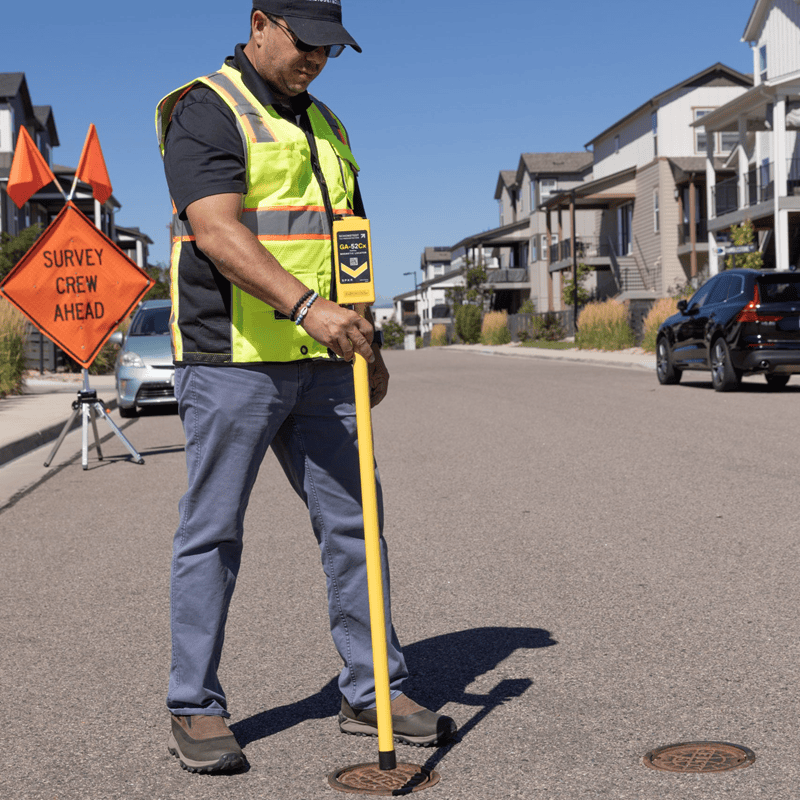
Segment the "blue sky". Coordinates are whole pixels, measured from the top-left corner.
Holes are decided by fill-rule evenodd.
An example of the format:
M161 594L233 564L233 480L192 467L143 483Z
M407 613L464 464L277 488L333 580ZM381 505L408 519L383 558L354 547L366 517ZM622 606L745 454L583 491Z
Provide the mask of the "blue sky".
M656 94L719 61L742 72L752 72L751 50L740 40L754 0L674 0L669 4L651 4L633 0L607 2L519 0L480 3L469 0L343 0L345 25L365 51L360 55L350 50L331 62L310 89L345 121L362 171L360 181L372 227L378 298L388 298L414 287L412 278L402 274L417 269L424 246L448 246L469 235L499 225L494 193L499 170L516 168L521 152L578 151L595 135ZM168 262L169 201L154 132L154 107L163 94L191 79L214 70L248 34L249 2L176 1L117 4L92 0L69 3L42 0L36 4L13 3L4 8L0 72L25 72L34 105L52 105L61 144L54 152L55 163L76 166L89 124L96 123L116 197L122 204L118 224L139 227L153 239L151 262Z

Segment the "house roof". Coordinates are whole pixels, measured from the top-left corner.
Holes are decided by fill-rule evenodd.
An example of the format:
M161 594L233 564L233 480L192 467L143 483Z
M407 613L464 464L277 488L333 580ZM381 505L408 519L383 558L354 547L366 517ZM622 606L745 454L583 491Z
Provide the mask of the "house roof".
M669 157L668 162L687 176L696 173L705 173L706 165L706 160L704 156L698 156L694 157ZM719 158L714 158L713 161L715 172L733 171L733 168L725 166L727 159Z
M621 127L633 118L649 108L656 108L662 99L681 88L699 86L707 83L716 76L722 76L742 86L751 87L753 83L752 76L741 73L721 63L718 62L710 67L686 79L656 95L607 128L587 143L585 147L591 146L600 139L606 136L616 129Z
M146 234L141 231L139 227L128 227L117 225L115 223L115 228L118 233L122 233L129 236L133 239L139 239L149 244L153 244L153 240Z
M467 248L480 245L489 245L500 246L525 241L529 238L528 230L530 221L529 216L513 223L466 237L451 247L452 252L461 247Z
M530 174L554 174L575 173L582 172L593 165L593 154L585 151L577 152L535 153L522 153L520 163L516 174L519 175L520 169L524 167Z
M9 98L17 96L22 85L25 84L25 73L21 72L17 73L0 73L0 98Z
M47 131L49 135L51 145L56 146L60 145L51 106L34 106L33 108L35 117L43 129Z
M757 0L753 8L742 36L742 42L755 42L758 38L766 17L774 0Z
M23 105L24 112L27 120L33 116L33 108L26 82L25 73L19 72L15 73L0 73L0 99L10 99L19 96Z
M613 201L635 199L635 192L625 185L635 178L637 169L633 166L611 175L577 185L568 191L554 195L539 206L544 209L564 208L569 206L574 199L575 208L592 209L606 208Z
M515 187L516 183L516 171L510 170L501 170L499 174L496 186L495 199L499 199L503 188L507 188L510 189Z

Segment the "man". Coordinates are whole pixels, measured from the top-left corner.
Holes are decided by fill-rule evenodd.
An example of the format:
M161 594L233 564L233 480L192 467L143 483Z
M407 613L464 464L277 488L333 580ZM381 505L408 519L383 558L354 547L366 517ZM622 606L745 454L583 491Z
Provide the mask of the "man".
M344 733L377 734L351 362L357 352L369 362L371 402L376 406L386 394L389 379L369 318L337 304L332 279L331 223L337 215L364 214L357 182L358 167L344 127L329 109L306 92L309 85L346 45L362 51L342 25L340 0L255 0L248 44L239 46L219 71L175 90L158 105L157 127L174 208L172 274L175 392L186 436L188 490L180 502L180 521L174 542L171 595L172 661L167 704L171 714L170 750L189 771L213 772L237 768L244 763L242 752L223 720L230 715L217 675L228 608L240 562L244 512L263 457L271 445L294 489L307 504L327 579L331 633L344 663L339 682L342 698L339 726ZM455 733L455 723L412 702L400 689L408 674L387 606L387 637L394 734L400 742L435 745Z

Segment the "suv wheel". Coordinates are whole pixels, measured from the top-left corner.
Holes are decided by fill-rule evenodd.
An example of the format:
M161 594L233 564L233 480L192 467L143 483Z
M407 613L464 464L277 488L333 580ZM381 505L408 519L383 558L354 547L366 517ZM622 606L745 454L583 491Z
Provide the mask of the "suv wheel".
M682 375L682 370L675 367L672 361L668 344L665 338L663 337L658 340L656 348L656 363L657 375L659 382L663 385L677 384L680 380Z
M729 349L724 337L720 336L711 345L711 376L713 388L719 392L730 391L738 387L742 375L734 368L731 362Z

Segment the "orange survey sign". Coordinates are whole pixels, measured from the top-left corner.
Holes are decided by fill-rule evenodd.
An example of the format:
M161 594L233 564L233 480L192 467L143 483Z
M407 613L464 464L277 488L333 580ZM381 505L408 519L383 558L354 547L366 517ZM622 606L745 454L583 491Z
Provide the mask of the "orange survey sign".
M130 259L82 213L70 201L0 285L0 292L24 314L35 326L84 367L88 367L113 331L155 282Z

